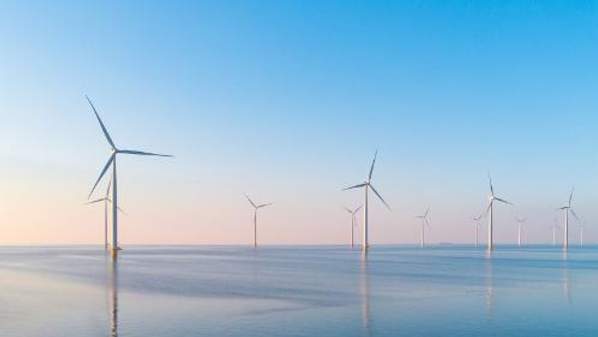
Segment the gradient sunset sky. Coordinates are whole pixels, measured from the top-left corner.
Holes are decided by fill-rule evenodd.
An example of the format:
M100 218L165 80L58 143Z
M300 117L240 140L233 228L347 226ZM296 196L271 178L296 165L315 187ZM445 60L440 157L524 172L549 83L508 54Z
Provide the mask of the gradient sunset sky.
M350 217L340 207L360 205L362 192L341 192L341 188L364 180L374 151L380 150L373 183L393 209L388 211L376 200L371 201L371 243L417 243L419 222L413 217L432 206L432 227L428 238L433 242L473 242L473 217L484 210L488 189L486 174L491 170L497 194L517 204L514 208L497 205L496 236L498 243L516 242L515 214L529 218L526 234L531 243L551 241L551 226L575 184L574 208L586 223L586 242L598 241L597 182L598 132L598 3L583 1L304 1L95 2L37 2L3 1L0 5L0 159L0 244L33 244L102 243L102 208L82 205L110 150L83 95L90 95L118 146L177 155L175 159L123 157L119 162L120 205L127 213L121 221L121 244L249 244L252 239L252 210L242 194L274 205L260 213L259 241L268 244L346 244L350 238ZM578 242L578 225L572 225L571 242Z

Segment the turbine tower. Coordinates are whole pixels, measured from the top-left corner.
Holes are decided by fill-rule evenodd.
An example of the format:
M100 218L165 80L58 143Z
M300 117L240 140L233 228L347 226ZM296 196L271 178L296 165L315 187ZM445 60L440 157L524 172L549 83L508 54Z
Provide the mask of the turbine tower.
M488 216L488 250L489 252L494 249L493 232L493 214L494 202L497 201L505 204L512 205L512 203L496 196L493 188L492 179L490 175L488 175L490 192L488 206L486 212Z
M430 208L428 207L423 215L416 216L416 218L421 219L421 227L420 242L420 246L423 248L425 245L425 226L429 227L430 225L430 221L428 217L430 212Z
M254 247L257 247L257 213L258 209L259 209L272 205L272 203L257 204L253 202L247 194L246 193L246 197L249 202L254 209Z
M523 225L527 219L526 218L516 217L516 220L518 224L518 246L521 247L522 243L522 231Z
M368 247L368 218L369 210L368 197L368 193L370 189L382 202L390 211L390 207L380 195L371 183L372 177L377 156L377 151L376 151L372 162L367 180L362 183L342 189L347 190L360 188L364 187L364 220L363 224L362 247L362 251L364 254L367 253Z
M352 210L346 207L343 208L346 210L350 215L351 213L351 246L353 249L354 245L354 228L357 224L357 222L355 216L358 211L363 207L361 206L358 207Z
M580 226L580 247L583 247L583 243L584 243L583 239L584 231L584 226L582 223Z
M569 232L569 213L571 213L579 222L579 218L573 209L571 205L574 191L574 188L572 188L567 205L564 206L558 209L564 211L565 215L565 227L564 232L563 249L568 249L568 244L569 238L568 240Z
M87 95L85 96L93 111L98 121L104 135L107 141L112 148L112 152L107 162L101 171L99 176L89 194L88 199L90 198L98 184L109 168L112 166L112 212L113 224L112 233L112 257L116 258L118 250L121 250L118 246L118 206L117 173L117 156L120 154L126 154L148 156L171 157L174 156L146 152L135 150L122 150L117 147L113 141L92 102Z
M112 203L112 201L109 197L112 183L112 177L111 177L104 197L90 201L86 203L88 205L103 202L104 206L104 247L107 251L109 246L108 241L108 205ZM119 207L117 207L120 212L123 213L125 212Z

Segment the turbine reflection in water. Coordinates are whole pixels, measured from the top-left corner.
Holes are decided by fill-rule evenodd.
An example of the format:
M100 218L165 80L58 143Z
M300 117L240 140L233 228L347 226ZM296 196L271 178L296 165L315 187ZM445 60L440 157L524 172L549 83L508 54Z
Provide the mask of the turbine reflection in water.
M493 263L492 254L491 250L486 252L485 269L485 278L486 290L485 295L486 303L487 319L492 321L494 317L495 299L494 279L493 270Z
M115 259L108 262L108 268L109 282L108 286L110 293L109 303L110 303L109 313L110 319L110 337L118 337L118 261L119 260Z
M360 266L360 291L362 306L362 316L363 336L371 336L370 317L370 293L369 276L367 256L362 256Z

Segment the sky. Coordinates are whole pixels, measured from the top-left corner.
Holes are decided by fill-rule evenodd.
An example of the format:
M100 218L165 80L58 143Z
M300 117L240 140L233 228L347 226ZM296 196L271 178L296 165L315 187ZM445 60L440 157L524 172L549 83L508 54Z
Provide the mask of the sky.
M497 205L494 232L498 243L515 243L518 234L514 216L527 217L524 239L532 244L551 241L551 226L563 218L555 209L563 205L575 185L574 208L585 224L585 242L598 242L597 146L595 128L598 122L598 3L589 1L203 1L134 2L8 1L0 3L0 206L0 245L45 244L94 244L103 242L103 208L83 205L92 186L111 151L83 95L90 95L118 147L174 154L175 158L122 157L119 161L119 199L126 214L120 218L120 244L249 244L253 238L252 209L243 196L247 193L258 202L275 203L260 212L258 241L265 244L348 244L351 218L341 207L356 207L364 201L361 191L340 191L343 187L364 181L375 149L380 151L372 182L391 207L389 212L377 199L370 202L370 240L372 244L415 243L419 240L417 215L431 206L430 242L472 243L475 217L483 211L487 202L489 171L493 176L496 193L516 206ZM571 224L571 242L578 242L579 224Z

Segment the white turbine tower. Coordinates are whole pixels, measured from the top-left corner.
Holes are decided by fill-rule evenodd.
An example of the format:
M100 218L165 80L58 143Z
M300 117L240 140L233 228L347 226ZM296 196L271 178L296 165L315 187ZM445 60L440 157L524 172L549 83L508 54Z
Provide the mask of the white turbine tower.
M386 207L390 210L390 207L380 195L371 183L372 176L377 156L377 152L376 150L367 179L365 182L352 186L342 189L347 190L359 188L364 188L364 220L363 224L362 247L362 251L364 254L367 253L368 248L368 215L369 211L368 194L370 188L374 194L379 198Z
M584 233L584 225L582 224L580 224L580 247L583 247L584 240L583 242L584 235L583 237Z
M565 214L565 227L564 232L563 249L568 249L569 233L569 213L571 213L579 222L579 218L573 209L571 205L574 191L574 188L572 188L567 205L560 208L559 209L559 210L563 210Z
M356 227L357 223L355 216L357 213L362 207L363 206L360 206L352 210L346 207L343 208L346 210L350 215L351 213L351 246L353 249L354 245L354 228Z
M420 242L420 246L423 248L425 245L425 226L429 227L430 226L430 222L429 218L430 208L428 207L423 215L416 216L416 218L421 219L421 225Z
M516 220L518 224L518 246L521 247L522 243L522 235L523 225L527 219L526 218L516 217Z
M90 201L86 203L88 205L103 202L104 206L104 247L106 251L108 248L108 205L112 203L112 201L110 198L110 192L112 184L112 177L111 177L104 197ZM123 213L125 212L119 207L117 207L120 212Z
M110 136L95 107L89 98L90 97L85 96L91 107L99 123L105 137L112 149L112 152L107 162L103 168L90 193L88 199L90 198L98 184L111 165L113 170L112 175L112 216L113 220L112 237L112 254L113 258L116 258L117 252L120 248L118 246L118 211L117 168L116 161L118 154L125 154L149 156L170 157L174 156L146 152L134 150L122 150L117 147Z
M491 176L488 176L489 182L490 192L489 199L489 203L486 212L488 216L488 251L492 251L494 249L493 232L493 212L494 202L496 201L510 205L514 205L510 202L496 196L493 187Z
M257 213L258 209L259 209L272 205L272 203L257 204L253 202L247 194L246 193L246 197L249 202L254 209L254 247L257 247Z
M476 248L479 247L479 237L480 221L482 217L482 215L480 215L478 216L473 218L474 222L475 236L475 246Z

